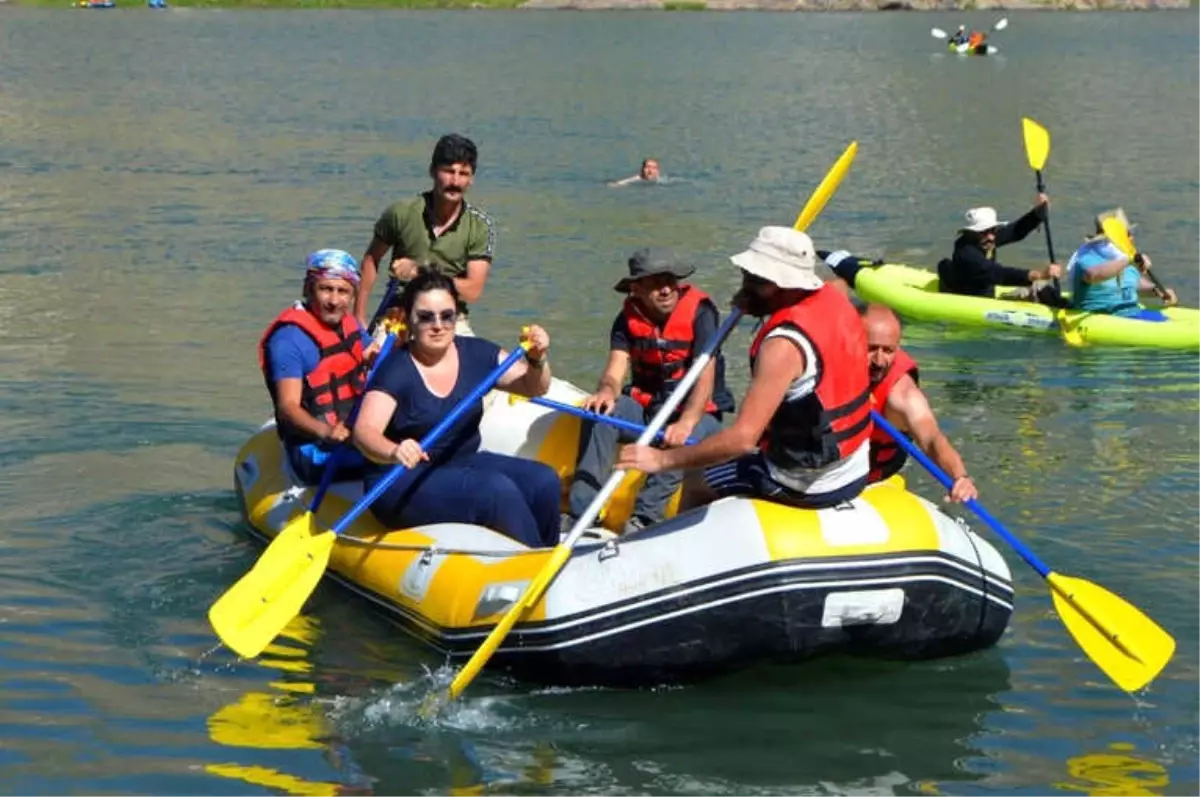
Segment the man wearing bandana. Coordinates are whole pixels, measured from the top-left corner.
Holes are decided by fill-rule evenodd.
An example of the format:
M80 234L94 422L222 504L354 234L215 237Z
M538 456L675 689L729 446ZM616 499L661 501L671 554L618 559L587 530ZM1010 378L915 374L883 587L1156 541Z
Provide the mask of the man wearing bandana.
M351 310L361 281L357 261L345 251L324 248L307 256L302 299L279 314L262 335L259 346L259 363L273 403L277 431L284 445L290 466L301 482L312 484L319 482L332 450L351 436L346 421L364 388L368 351L364 330ZM339 464L339 473L347 479L360 478L364 463L358 451L349 446Z

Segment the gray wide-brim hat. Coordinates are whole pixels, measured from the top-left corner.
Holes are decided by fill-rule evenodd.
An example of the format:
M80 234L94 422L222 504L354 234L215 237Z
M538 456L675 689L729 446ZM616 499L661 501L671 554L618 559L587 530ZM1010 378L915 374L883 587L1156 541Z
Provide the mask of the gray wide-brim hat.
M614 291L628 293L632 283L642 278L664 274L668 274L680 280L685 279L695 272L695 267L683 262L670 248L648 247L635 251L628 260L629 276L623 278L615 284Z

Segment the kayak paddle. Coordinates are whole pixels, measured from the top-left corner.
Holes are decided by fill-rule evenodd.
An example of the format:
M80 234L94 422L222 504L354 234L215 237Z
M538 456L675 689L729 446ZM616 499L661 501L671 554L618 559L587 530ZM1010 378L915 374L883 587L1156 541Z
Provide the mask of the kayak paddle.
M1050 147L1050 136L1047 129L1029 117L1023 117L1022 125L1025 148L1030 167L1035 171L1037 192L1045 195L1046 188L1042 171L1048 158ZM1052 241L1048 207L1044 206L1042 219L1044 228L1049 259L1050 263L1056 263ZM1055 277L1053 281L1056 292L1060 292L1059 280Z
M1049 584L1054 605L1061 620L1077 643L1094 663L1119 687L1128 692L1139 690L1152 681L1172 658L1176 641L1144 613L1117 595L1083 579L1053 572L1028 548L1014 536L974 498L964 504L1007 542L1011 548ZM912 442L876 411L872 409L871 418L948 490L953 488L953 480Z
M798 216L794 224L794 230L805 231L821 212L844 178L856 155L857 149L857 141L853 140L835 162L814 191Z
M457 674L444 694L433 694L421 705L420 714L428 716L442 704L458 697L486 664L521 617L539 601L568 560L575 544L596 518L602 508L624 479L625 471L617 468L611 475L567 535L554 549L547 562L531 581L525 591L512 605L476 651ZM655 416L636 441L636 445L647 445L653 440L698 379L720 345L741 319L741 312L734 309L698 356L687 373Z
M1139 256L1125 225L1120 219L1110 217L1102 220L1102 231L1107 238L1132 261L1136 261ZM1166 287L1148 267L1144 272L1153 284L1160 297L1166 300Z
M560 412L578 417L585 420L606 424L628 432L639 434L643 433L646 427L624 419L603 413L586 410L581 407L556 401L542 397L526 397L515 393L510 395L510 404L522 400ZM699 441L688 437L687 444L692 445ZM661 432L654 437L654 442L659 442L662 436Z
M947 39L948 35L945 31L939 28L935 27L931 29L931 36L940 39Z
M1007 27L1008 23L1007 18L1002 18L993 25L992 31L999 31L1003 30Z
M337 537L406 471L404 464L397 464L327 532L319 533L310 511L292 522L272 541L253 568L212 605L208 619L222 642L244 658L256 657L299 612L324 573ZM442 419L418 444L426 451L443 435L525 354L528 343L523 341L512 353Z
M625 471L617 468L612 474L567 535L554 550L547 562L455 677L444 694L433 693L423 702L419 714L429 717L443 704L458 697L490 659L519 619L538 602L570 557L574 545L624 479ZM742 311L734 309L714 334L665 403L639 437L636 445L646 445L651 442L692 387L725 339L741 319ZM803 230L815 219L835 191L848 170L857 150L857 142L853 140L812 194L796 220L795 228Z

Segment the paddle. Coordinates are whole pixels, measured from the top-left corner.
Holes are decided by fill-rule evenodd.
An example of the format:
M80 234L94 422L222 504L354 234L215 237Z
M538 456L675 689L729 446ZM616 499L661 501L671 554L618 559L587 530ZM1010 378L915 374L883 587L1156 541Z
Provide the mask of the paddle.
M1141 259L1137 252L1126 226L1120 219L1111 217L1102 220L1102 231L1107 238L1132 261L1137 262ZM1163 284L1148 267L1144 272L1153 284L1160 298L1167 300L1167 290Z
M527 397L517 394L510 394L510 402L524 400L534 404L578 417L582 419L610 425L622 430L637 434L643 433L646 427L636 423L606 414L589 411L580 407L540 397ZM685 444L692 445L699 441L693 438L688 438ZM654 442L660 442L662 435L662 431L654 437Z
M288 529L294 526L302 531L307 529L312 515L316 513L323 501L325 495L332 483L334 474L341 460L352 445L344 442L335 449L327 461L321 481L308 509L309 520L299 518L291 522L281 534L286 533ZM380 365L390 352L395 342L395 335L388 334L383 343L365 382L363 392L357 398L345 422L346 427L352 429L357 417L363 399L372 382L372 380Z
M311 512L292 523L273 540L254 567L210 607L209 620L221 641L245 659L259 654L298 613L325 571L337 537L403 474L405 466L397 464L327 532L318 533ZM467 396L454 407L418 444L426 451L481 398L511 366L525 354L527 343L522 343ZM294 525L299 530L287 535Z
M1027 158L1031 168L1035 171L1037 192L1045 195L1046 188L1042 171L1048 158L1050 147L1050 136L1047 129L1029 117L1023 117L1022 122L1023 136ZM1043 223L1049 259L1049 263L1056 263L1052 241L1048 207L1043 207ZM1058 278L1054 278L1053 282L1056 293L1061 293Z
M1077 643L1095 664L1121 689L1132 692L1142 688L1155 678L1171 658L1175 648L1175 640L1141 611L1115 594L1085 580L1053 572L1028 548L1014 536L977 501L973 499L964 503L999 535L1050 585L1053 602L1060 618ZM948 490L953 488L953 480L877 411L871 410L872 419Z
M949 38L948 34L943 30L937 27L933 27L931 30L931 36L941 39L945 39ZM992 31L1000 31L1005 29L1008 24L1007 18L1000 18L992 27Z
M794 230L805 231L821 212L844 178L857 154L857 141L853 140L829 170L812 194L802 209L794 224Z
M625 470L614 471L563 541L556 548L543 568L532 580L522 596L515 602L456 676L443 695L431 694L422 705L419 713L428 717L443 703L458 697L485 665L523 614L537 603L568 560L575 544L599 513L604 504L623 481ZM666 402L639 437L636 445L646 445L651 442L692 387L721 344L743 316L740 310L734 309L707 344ZM815 219L835 191L848 170L857 150L857 142L853 140L815 190L797 218L795 228L803 230Z

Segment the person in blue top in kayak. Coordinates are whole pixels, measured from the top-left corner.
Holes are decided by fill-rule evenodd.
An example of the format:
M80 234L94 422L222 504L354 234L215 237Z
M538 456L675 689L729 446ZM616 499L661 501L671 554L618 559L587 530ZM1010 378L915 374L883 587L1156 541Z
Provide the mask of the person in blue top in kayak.
M955 33L948 40L951 45L959 46L967 44L969 40L969 36L964 25L959 25Z
M1044 269L1027 270L1005 266L996 261L996 249L1020 241L1039 228L1049 204L1046 194L1038 194L1036 206L1014 222L1000 222L993 207L970 208L965 214L966 224L960 228L951 258L941 260L937 266L940 292L996 299L995 290L997 286L1026 286L1021 290L1011 292L999 298L1037 301L1055 305L1060 301L1046 281L1062 277L1060 264L1051 263Z
M1161 312L1141 307L1138 300L1141 295L1157 295L1170 307L1178 302L1174 290L1166 289L1161 295L1154 284L1144 276L1151 266L1150 258L1140 251L1133 262L1104 235L1102 224L1106 219L1115 218L1124 223L1133 241L1135 225L1130 224L1122 207L1097 214L1095 221L1095 232L1072 256L1067 267L1072 287L1071 308L1123 317L1160 321L1166 319Z
M489 340L456 334L459 300L455 279L435 271L422 271L405 286L400 300L409 331L406 343L381 363L364 398L352 440L369 461L364 479L365 489L370 490L399 462L408 469L372 504L372 511L387 528L403 528L442 522L470 523L492 528L530 547L549 547L558 544L561 482L554 468L540 462L481 450L482 398L428 451L418 443L509 355ZM550 341L547 332L535 324L527 330L528 353L499 378L496 388L532 397L546 394L552 377L547 358Z
M276 317L262 335L259 346L259 363L273 402L277 431L283 442L291 468L302 483L319 483L325 465L333 449L351 436L345 422L364 386L366 363L374 351L350 309L361 281L357 261L345 251L325 248L307 256L302 299ZM359 478L364 462L353 451L339 463L339 472L350 478Z

